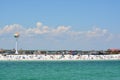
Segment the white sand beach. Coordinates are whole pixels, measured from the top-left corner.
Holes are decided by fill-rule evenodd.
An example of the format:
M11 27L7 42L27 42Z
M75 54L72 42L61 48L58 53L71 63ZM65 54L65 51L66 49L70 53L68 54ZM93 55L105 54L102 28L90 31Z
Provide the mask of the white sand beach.
M61 55L0 55L0 60L120 60L120 54L115 54L117 55L63 55L65 56Z

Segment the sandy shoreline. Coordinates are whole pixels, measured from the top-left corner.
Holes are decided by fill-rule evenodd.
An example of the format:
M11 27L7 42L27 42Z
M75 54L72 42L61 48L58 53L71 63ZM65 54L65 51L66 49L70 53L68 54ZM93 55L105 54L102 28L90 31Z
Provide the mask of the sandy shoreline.
M15 61L19 60L17 61L22 60L120 60L120 54L116 54L118 55L73 55L75 56L71 55L63 55L65 56L61 55L4 55L6 56L0 55L0 61L7 60L8 61L12 61L10 60Z

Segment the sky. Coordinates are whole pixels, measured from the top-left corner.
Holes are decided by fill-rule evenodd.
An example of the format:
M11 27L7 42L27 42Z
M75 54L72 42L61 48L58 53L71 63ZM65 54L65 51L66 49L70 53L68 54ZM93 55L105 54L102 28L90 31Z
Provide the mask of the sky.
M49 50L105 50L111 48L116 48L120 49L119 40L120 42L120 0L0 0L0 48L3 49L14 49L15 47L15 41L14 34L19 31L20 36L18 39L18 49L22 49Z

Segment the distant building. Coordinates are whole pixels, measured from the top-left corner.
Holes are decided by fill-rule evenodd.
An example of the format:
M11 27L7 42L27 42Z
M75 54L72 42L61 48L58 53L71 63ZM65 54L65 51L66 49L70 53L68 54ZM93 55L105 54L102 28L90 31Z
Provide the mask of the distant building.
M119 54L120 53L120 49L115 48L112 48L108 49L108 52L111 54Z

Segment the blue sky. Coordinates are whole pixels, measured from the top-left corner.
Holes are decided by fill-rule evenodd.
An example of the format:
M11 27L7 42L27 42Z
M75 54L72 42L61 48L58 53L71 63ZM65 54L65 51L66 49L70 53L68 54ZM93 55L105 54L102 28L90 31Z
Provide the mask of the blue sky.
M70 49L88 50L95 49L99 50L103 49L114 48L120 48L119 42L120 40L120 31L119 33L120 27L120 22L119 24L120 18L120 1L118 0L0 0L0 48L9 49L13 49L15 45L15 40L13 36L14 32L18 32L20 33L19 44L19 48L26 49L36 49L49 50Z

